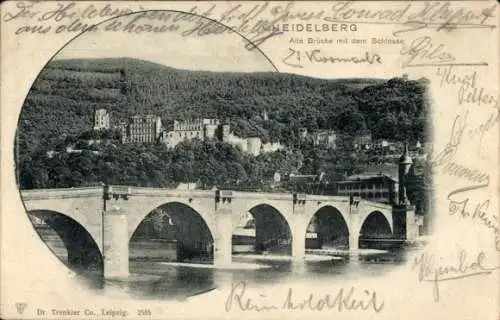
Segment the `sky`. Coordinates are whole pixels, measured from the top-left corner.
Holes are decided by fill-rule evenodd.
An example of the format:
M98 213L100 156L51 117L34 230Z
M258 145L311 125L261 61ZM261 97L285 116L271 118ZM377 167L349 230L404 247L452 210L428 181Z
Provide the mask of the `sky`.
M151 24L156 26L171 25L171 21L166 22L144 18L137 19L136 13L128 16L122 16L99 26L97 31L88 31L77 37L61 50L53 59L126 57L151 61L175 68L191 70L220 71L243 72L275 71L274 67L259 50L249 50L245 48L246 41L238 34L225 32L220 34L213 34L202 36L194 35L182 36L180 31L156 33L151 32L133 33L126 31L106 31L105 26L121 23L121 28L129 23L137 25ZM180 30L189 30L197 26L193 22L181 21L176 23L180 26Z

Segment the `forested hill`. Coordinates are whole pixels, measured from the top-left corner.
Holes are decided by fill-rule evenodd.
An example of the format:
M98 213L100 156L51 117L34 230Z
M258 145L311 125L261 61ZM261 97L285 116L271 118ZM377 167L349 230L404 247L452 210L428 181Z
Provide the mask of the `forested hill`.
M305 127L312 131L320 129L334 129L342 133L353 135L363 131L370 131L374 137L426 141L424 129L428 108L425 98L426 79L416 81L398 77L390 80L372 79L327 80L282 73L223 73L180 70L145 61L127 58L110 59L90 59L56 60L49 63L36 80L22 108L19 125L21 152L30 152L40 146L50 148L50 144L66 135L75 135L92 127L93 109L102 107L110 110L112 125L135 113L160 115L167 126L175 119L185 119L203 117L216 117L222 120L230 120L236 134L243 137L258 135L265 141L279 141L292 147L299 138L299 128Z

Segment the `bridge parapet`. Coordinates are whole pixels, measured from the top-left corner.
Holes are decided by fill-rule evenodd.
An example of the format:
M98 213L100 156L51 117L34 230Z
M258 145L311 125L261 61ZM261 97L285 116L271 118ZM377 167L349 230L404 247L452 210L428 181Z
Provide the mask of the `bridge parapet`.
M287 200L292 201L293 197L291 193L276 193L254 192L245 192L233 191L232 194L234 199L238 198L255 199L278 200Z
M360 211L360 204L361 198L357 197L352 197L348 199L349 203L349 213L352 214L358 214Z
M137 195L143 196L164 197L179 197L202 198L207 198L214 197L215 195L214 191L208 190L183 190L171 189L159 188L137 187L126 187L130 190L128 194L132 196Z
M293 196L293 200L294 204L304 205L306 202L307 198L306 194L300 193L294 193Z
M23 201L50 199L78 198L81 197L92 197L102 195L103 191L103 187L85 187L81 188L70 188L48 189L39 189L19 190Z
M232 191L228 190L216 190L215 195L215 202L218 203L231 203L233 196L233 195Z
M393 207L392 205L379 202L370 201L368 200L360 199L359 201L359 205L362 206L367 206L383 210L387 210L391 211Z
M131 193L131 191L132 187L128 186L114 185L106 185L108 186L104 186L104 191L107 192L115 194L121 194L119 195L125 194L127 195Z
M310 194L312 195L307 194L306 196L308 201L310 200L312 201L331 202L347 202L349 201L349 197L345 196L334 196L320 195L316 195Z

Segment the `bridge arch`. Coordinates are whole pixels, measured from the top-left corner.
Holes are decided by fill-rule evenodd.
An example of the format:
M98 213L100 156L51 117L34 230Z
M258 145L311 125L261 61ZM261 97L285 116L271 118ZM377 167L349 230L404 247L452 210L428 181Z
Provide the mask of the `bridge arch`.
M204 203L178 197L174 197L166 199L162 198L157 199L153 197L151 200L147 198L139 197L128 199L127 210L129 213L127 217L128 221L129 241L141 222L152 212L160 207L169 206L172 204L181 206L187 208L189 208L202 218L208 227L212 236L215 235L216 230L213 210Z
M306 243L306 248L323 248L327 247L344 248L349 248L349 237L350 231L348 221L345 216L337 207L330 205L324 205L315 211L309 218L306 229L302 235L304 240Z
M254 218L255 224L255 249L257 252L270 251L276 251L290 255L293 238L291 225L285 214L284 214L274 206L266 203L253 205L248 211Z
M103 256L98 244L92 235L84 226L74 219L67 215L57 211L36 209L27 211L37 232L40 237L53 253L65 264L71 269L78 273L103 273ZM66 249L66 256L61 252L55 252L52 246L57 246L57 240L54 236L54 231ZM44 225L36 226L33 217L43 222Z
M368 214L362 223L360 229L360 237L365 238L386 238L392 236L393 231L391 227L391 223L385 215L381 211L375 210Z
M183 261L197 259L197 262L213 262L213 254L214 232L212 219L207 214L197 210L187 203L176 201L170 201L160 205L146 213L135 217L130 225L129 246L129 258L147 258ZM142 250L146 245L150 250ZM165 251L165 249L172 249Z

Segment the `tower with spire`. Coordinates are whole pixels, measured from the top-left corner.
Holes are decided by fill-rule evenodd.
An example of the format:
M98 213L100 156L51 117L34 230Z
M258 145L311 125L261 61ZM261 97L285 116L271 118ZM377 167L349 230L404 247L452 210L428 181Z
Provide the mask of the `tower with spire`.
M414 240L418 235L418 227L415 215L415 207L410 204L407 196L406 187L408 176L412 167L413 161L408 152L408 144L405 143L404 151L398 161L398 201L394 204L392 209L393 215L393 230L395 236L408 241Z
M409 154L408 149L408 145L409 144L405 143L405 148L403 153L399 159L398 164L398 203L401 205L408 205L409 203L406 192L406 187L405 187L408 174L411 167L413 163L412 159Z

